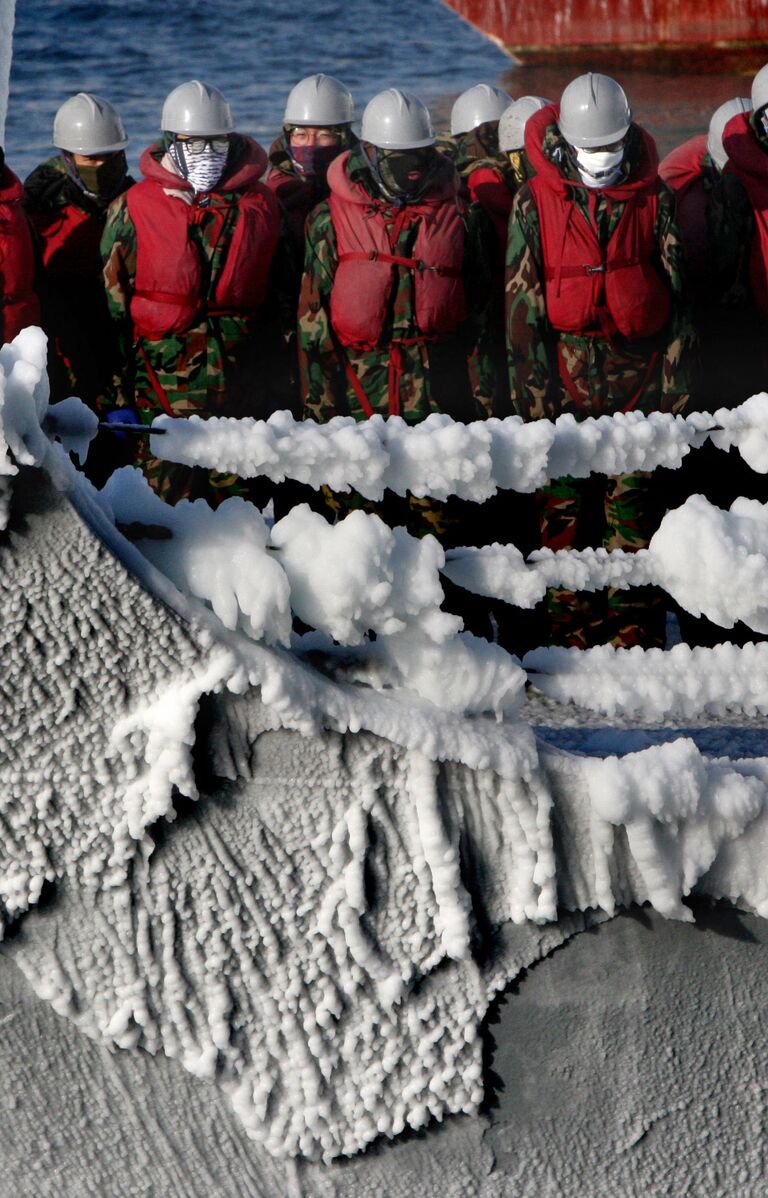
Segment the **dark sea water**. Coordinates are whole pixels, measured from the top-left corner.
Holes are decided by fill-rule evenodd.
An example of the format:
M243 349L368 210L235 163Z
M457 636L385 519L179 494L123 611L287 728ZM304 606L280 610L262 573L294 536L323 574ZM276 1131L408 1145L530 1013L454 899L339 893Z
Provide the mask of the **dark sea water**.
M354 91L360 115L366 101L380 89L396 84L416 92L431 106L437 124L444 128L451 98L476 82L502 83L515 95L534 93L558 99L564 85L584 67L512 67L509 59L438 0L358 0L354 3L319 0L103 0L97 4L60 0L18 0L6 142L9 163L22 177L49 153L53 112L70 94L87 89L110 99L121 110L131 141L129 157L134 166L143 147L156 136L163 98L175 85L195 76L220 87L231 101L238 128L268 144L278 130L287 93L297 80L317 70L338 76ZM657 137L662 154L693 133L704 131L713 108L732 95L749 95L749 78L727 75L646 74L626 71L619 62L610 71L625 84L637 118Z
M278 131L288 90L303 76L320 71L339 77L354 93L360 114L366 101L383 88L396 85L416 92L428 103L481 81L495 82L510 60L438 0L358 0L354 3L319 0L104 0L98 3L68 3L64 0L17 0L10 99L6 131L8 163L22 176L49 153L53 112L69 95L84 89L101 95L119 107L131 139L130 158L135 163L142 147L157 135L163 97L177 84L196 77L219 87L231 102L238 128L267 143Z

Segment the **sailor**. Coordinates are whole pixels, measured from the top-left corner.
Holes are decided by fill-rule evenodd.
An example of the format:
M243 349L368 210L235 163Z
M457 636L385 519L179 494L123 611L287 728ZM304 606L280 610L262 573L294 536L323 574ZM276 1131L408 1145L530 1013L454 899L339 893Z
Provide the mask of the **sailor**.
M269 151L270 167L265 182L279 200L283 225L285 254L281 256L284 278L278 292L284 304L281 320L287 350L285 357L286 376L283 382L285 405L299 414L300 406L296 350L296 314L304 263L306 218L317 204L328 197L326 175L331 162L343 152L357 146L357 140L351 128L354 117L354 101L349 89L341 82L325 74L314 74L298 82L289 94L284 113L282 130Z
M374 415L399 416L412 425L434 412L446 411L460 421L482 418L492 413L498 385L489 353L490 270L488 248L492 232L481 209L464 203L454 167L437 149L430 114L419 99L394 87L372 98L363 115L360 146L339 156L328 169L329 198L312 213L307 228L307 255L299 312L299 338L305 415L323 423L337 415L351 415L360 421ZM407 525L416 535L430 530L450 541L452 527L461 544L465 535L464 516L455 504L390 497L380 511L389 522ZM340 514L357 500L329 495L330 508Z
M427 108L414 96L394 88L379 94L368 104L363 117L360 148L343 153L328 169L329 199L317 208L308 223L306 266L302 289L299 329L305 408L318 421L349 412L361 420L375 413L401 416L413 424L433 411L448 410L459 418L470 419L490 413L495 387L484 355L486 330L483 319L488 303L488 226L481 211L462 202L454 169L434 148L435 137Z
M34 169L25 181L23 203L36 234L43 269L40 286L43 327L48 337L48 368L52 403L75 394L105 418L114 407L112 388L117 362L117 344L114 326L107 307L99 248L108 204L131 185L125 152L128 142L122 120L110 102L89 93L79 93L63 103L54 117L53 143L58 153ZM98 484L128 456L126 443L102 434L89 451L86 473Z
M503 169L506 160L499 149L499 122L502 114L512 101L512 97L505 91L484 83L474 86L461 94L454 103L451 114L451 135L455 148L451 156L461 177L469 199L486 206L483 194L477 194L476 186L480 185L481 191L488 191L485 175L488 169Z
M712 115L707 133L693 136L670 152L660 163L659 175L676 194L678 222L682 239L687 279L698 288L711 280L712 260L712 246L708 224L711 193L728 161L722 139L725 126L734 115L751 112L751 100L743 98L733 98L720 105Z
M267 298L271 270L280 232L279 208L273 192L260 181L268 163L266 153L254 140L235 131L230 106L219 90L195 80L178 86L167 98L162 109L162 137L143 152L140 165L144 178L110 205L101 246L109 307L123 342L120 405L135 409L145 425L158 415L263 415L267 408L270 359L280 335ZM228 495L250 493L235 477L165 463L150 457L143 439L137 457L152 486L169 502L202 496L213 505Z
M507 335L511 394L518 413L527 420L573 414L577 419L629 411L681 411L689 399L688 367L694 332L682 305L681 246L674 218L674 198L658 177L656 148L650 136L634 123L625 93L616 81L598 73L579 76L564 91L560 105L549 105L528 119L524 145L534 175L516 194L510 219L507 261ZM538 495L541 543L552 548L595 546L633 550L646 546L659 516L648 476L632 475L583 481L556 478ZM548 593L549 641L583 647L606 639L617 645L664 644L664 612L661 604L638 592L607 592L607 610L601 610L597 598L552 590Z
M732 309L742 333L741 360L731 381L730 394L735 403L768 386L768 354L766 332L768 317L768 68L766 64L754 77L751 90L752 113L745 109L732 116L726 125L722 137L724 151L728 159L728 169L721 174L712 193L711 225L714 266L723 294L723 304Z
M268 186L275 192L287 221L299 259L303 262L305 220L312 209L328 195L326 176L331 162L343 152L354 148L358 142L351 128L354 117L354 101L349 89L329 75L315 74L301 80L290 92L285 107L282 130L269 151L270 168L266 180Z

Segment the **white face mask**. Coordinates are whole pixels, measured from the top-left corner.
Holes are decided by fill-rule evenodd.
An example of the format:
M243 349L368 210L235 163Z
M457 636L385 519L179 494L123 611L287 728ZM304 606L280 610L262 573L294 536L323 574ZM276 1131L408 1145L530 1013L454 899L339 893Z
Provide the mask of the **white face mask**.
M624 146L615 151L592 151L582 148L576 148L576 162L583 181L587 186L596 187L609 185L618 179L624 158Z
M184 142L179 153L179 143L173 143L170 148L170 154L181 174L191 185L196 193L206 192L212 189L219 181L225 168L228 156L228 148L222 152L207 144L203 150L196 153Z

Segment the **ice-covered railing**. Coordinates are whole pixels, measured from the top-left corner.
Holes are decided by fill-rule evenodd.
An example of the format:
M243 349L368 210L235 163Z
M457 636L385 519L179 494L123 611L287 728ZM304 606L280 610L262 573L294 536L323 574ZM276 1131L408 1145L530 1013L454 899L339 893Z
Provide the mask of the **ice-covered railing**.
M688 453L709 438L719 449L736 446L749 466L761 473L768 473L768 394L762 392L736 408L679 416L657 412L646 415L635 411L577 421L572 415L526 423L516 416L462 424L443 414L433 414L415 427L396 416L359 422L349 417L337 417L322 426L312 421L297 421L284 410L266 420L190 417L183 421L160 415L152 425L165 435L150 439L151 453L168 461L252 477L265 476L278 483L290 478L317 488L325 484L337 491L355 490L369 499L380 499L386 488L400 495L430 496L442 500L452 495L481 503L502 489L530 493L555 476L587 477L590 473L615 474L679 467Z
M443 611L442 576L467 589L524 608L539 602L549 585L579 590L657 584L688 611L729 629L738 620L762 635L768 627L768 506L741 498L725 513L697 495L666 515L648 550L632 554L594 550L531 553L527 561L512 544L444 551L432 536L416 541L402 529L389 529L378 517L357 511L333 526L302 504L271 528L252 505L229 499L214 513L202 502L167 507L152 493L139 471L125 470L114 475L98 501L113 522L159 525L172 534L168 540L141 539L137 547L184 592L212 608L224 626L259 642L321 654L325 668L384 690L409 691L452 713L513 715L520 707L526 673L503 649L461 631L461 620ZM468 499L514 477L526 486L543 471L620 470L678 461L707 434L724 450L735 444L756 470L768 467L768 395L759 395L734 410L682 418L659 414L524 425L514 419L461 425L439 415L410 430L402 421L297 423L285 412L263 423L219 420L160 421L165 436L152 439L171 458L175 440L216 446L223 435L250 446L255 427L272 475L343 486L345 478L372 495L385 487L459 493ZM53 435L83 458L96 418L75 398L50 408L45 370L45 338L31 328L0 351L0 480L7 485L22 464L43 464ZM575 699L591 692L594 709L632 712L642 692L617 656L603 671L610 697L587 682L594 670L589 656L566 660L557 654L525 660L543 691ZM708 710L708 686L686 682L656 706L669 715ZM732 710L763 712L763 699L740 681L728 687ZM702 655L694 662L680 660L687 680L719 667ZM248 472L241 460L216 456L204 464ZM294 615L315 631L298 641L291 625ZM479 437L478 462L464 456ZM263 445L283 429L269 456ZM374 483L359 481L372 462ZM496 461L494 476L484 468Z

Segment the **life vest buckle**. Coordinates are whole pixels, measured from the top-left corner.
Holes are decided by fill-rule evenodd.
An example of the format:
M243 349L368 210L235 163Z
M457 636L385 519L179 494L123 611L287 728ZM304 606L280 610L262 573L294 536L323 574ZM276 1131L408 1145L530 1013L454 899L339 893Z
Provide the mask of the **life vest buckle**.
M585 271L588 275L592 275L598 273L606 273L606 263L601 264L592 266L587 265L584 267Z

